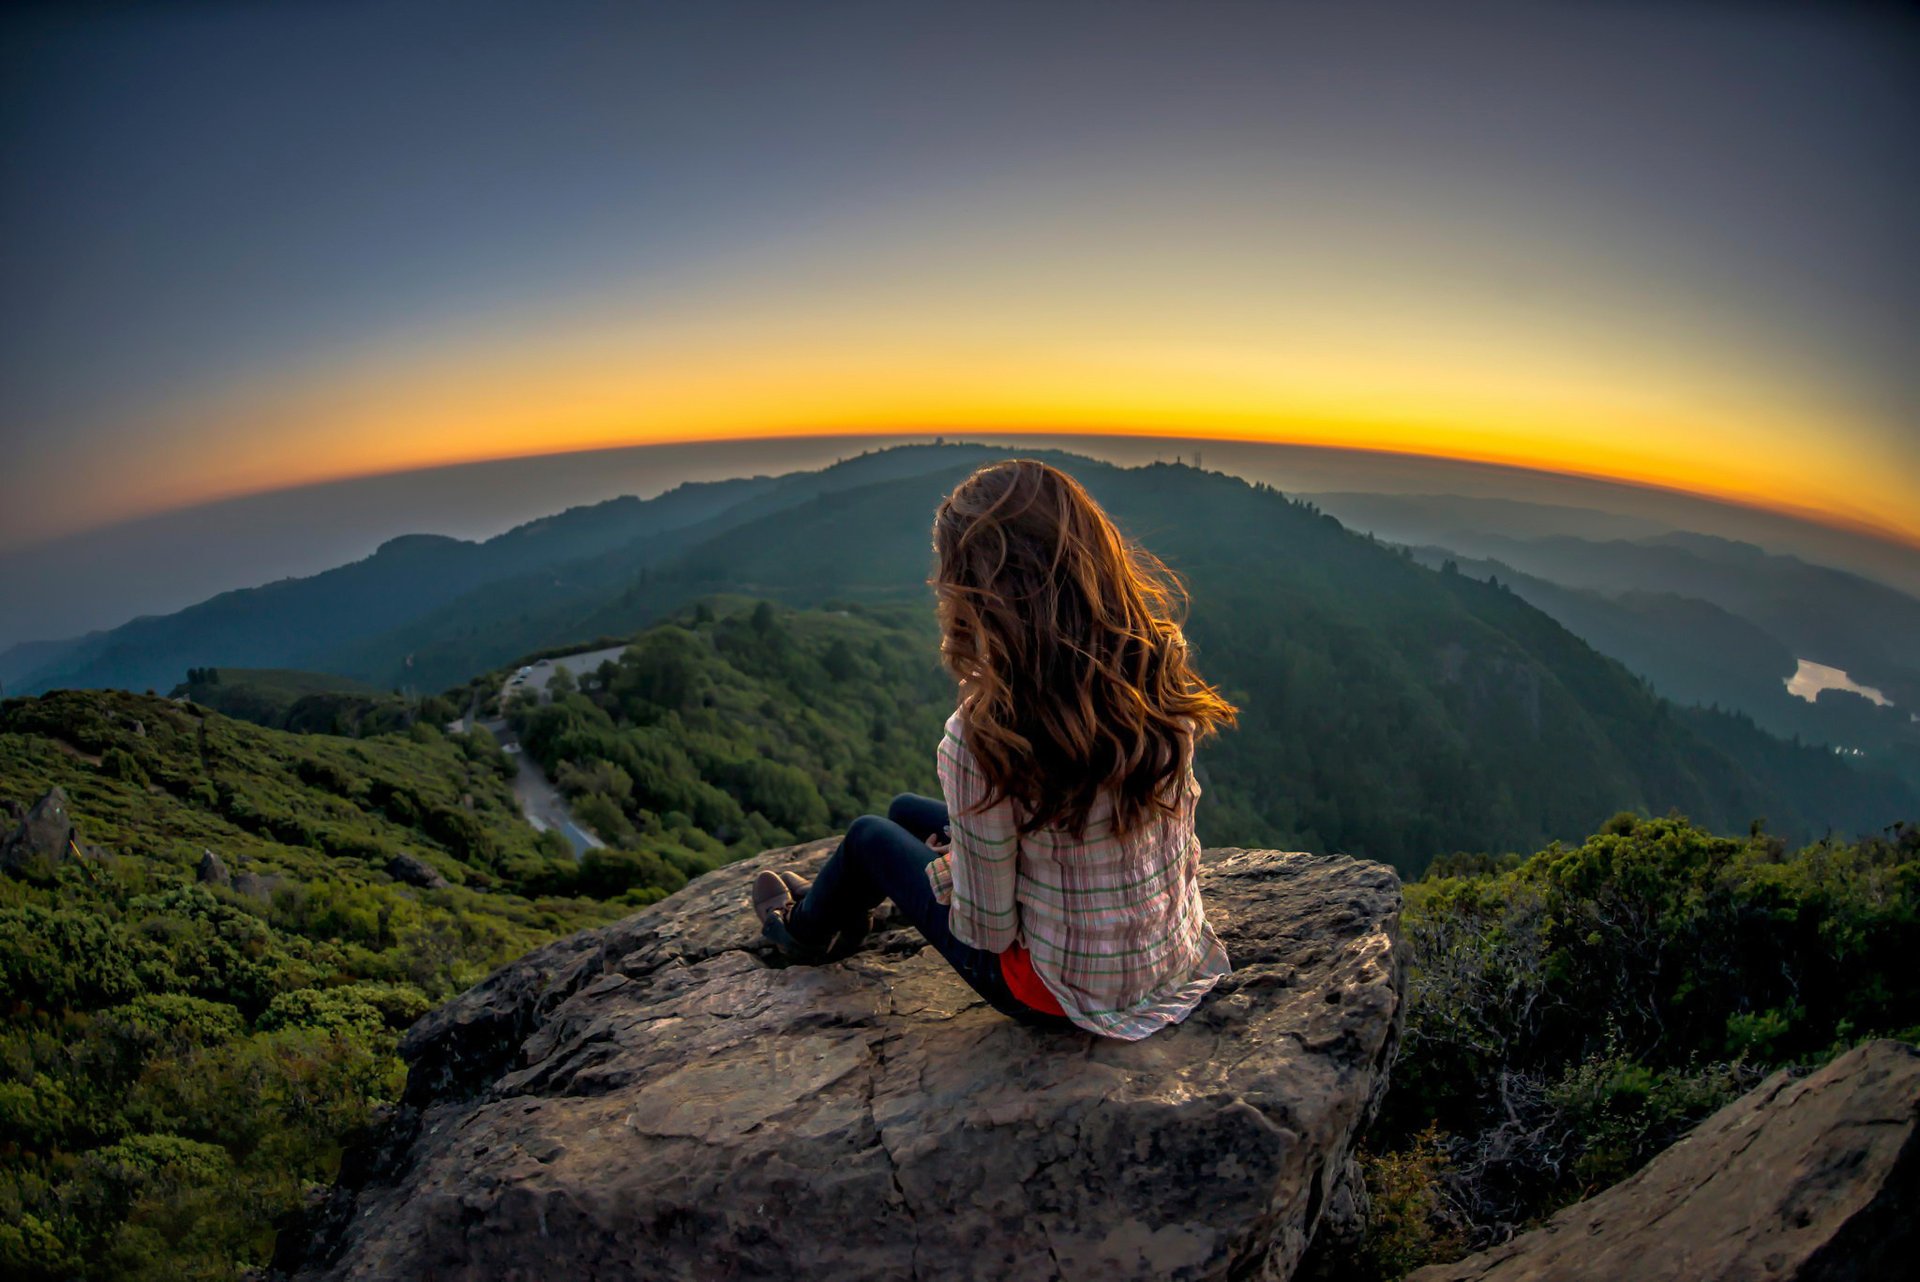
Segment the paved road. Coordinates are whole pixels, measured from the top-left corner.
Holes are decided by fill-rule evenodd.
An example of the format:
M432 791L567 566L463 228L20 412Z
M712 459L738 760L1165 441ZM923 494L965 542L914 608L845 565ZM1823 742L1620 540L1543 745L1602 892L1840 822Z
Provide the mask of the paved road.
M576 858L593 848L603 848L605 843L576 822L563 796L546 776L540 766L523 752L511 727L504 719L478 722L495 735L504 750L516 761L517 771L512 787L528 821L537 831L558 830L569 840ZM535 663L529 672L509 674L501 689L502 703L513 693L532 689L543 697L558 668L564 667L577 679L596 670L605 661L618 658L628 646L623 645L561 656Z
M575 821L564 798L535 761L522 750L510 725L505 720L497 719L478 723L495 735L504 751L515 761L517 772L511 786L529 824L537 831L558 830L569 840L576 858L589 849L604 847L605 843Z
M540 661L531 665L531 671L524 674L517 670L508 675L501 689L501 698L503 702L514 693L530 690L540 693L544 697L557 669L564 666L576 680L595 672L604 661L618 658L628 647L624 645L570 654Z

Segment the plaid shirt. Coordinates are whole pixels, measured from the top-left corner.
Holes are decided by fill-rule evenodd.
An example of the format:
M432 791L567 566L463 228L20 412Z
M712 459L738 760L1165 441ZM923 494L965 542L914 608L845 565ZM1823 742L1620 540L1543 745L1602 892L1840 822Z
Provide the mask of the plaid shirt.
M1188 762L1184 802L1177 817L1150 819L1134 837L1118 842L1111 835L1111 802L1104 794L1096 804L1082 842L1050 829L1019 837L1012 802L1007 799L976 815L961 814L986 794L987 783L965 741L959 710L949 717L937 754L937 771L949 810L951 849L927 868L938 901L950 906L949 928L959 941L996 954L1021 941L1030 953L1032 968L1076 1025L1104 1035L1135 1041L1186 1017L1230 966L1224 948L1205 919L1197 882L1199 846L1193 827L1194 804L1202 790Z

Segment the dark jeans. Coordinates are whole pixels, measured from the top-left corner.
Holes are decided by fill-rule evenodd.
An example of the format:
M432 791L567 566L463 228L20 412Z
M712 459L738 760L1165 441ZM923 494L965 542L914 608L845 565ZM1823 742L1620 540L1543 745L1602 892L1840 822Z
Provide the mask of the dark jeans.
M811 890L788 918L788 930L803 942L825 944L839 929L858 928L869 912L887 898L970 986L996 1010L1022 1022L1050 1028L1075 1028L1067 1018L1027 1007L1014 996L1003 977L998 954L974 948L956 939L949 929L949 906L937 901L925 869L941 853L926 845L926 837L936 832L947 835L948 815L944 801L908 793L894 797L887 818L866 814L853 820L839 847L814 878Z

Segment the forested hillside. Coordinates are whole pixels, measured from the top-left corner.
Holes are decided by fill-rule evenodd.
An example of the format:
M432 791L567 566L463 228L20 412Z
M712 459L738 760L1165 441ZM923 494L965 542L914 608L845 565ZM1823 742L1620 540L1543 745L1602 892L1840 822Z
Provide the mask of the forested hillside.
M276 729L360 736L407 730L416 719L442 725L455 717L453 705L435 695L422 699L406 698L345 677L292 670L203 667L187 669L187 679L168 692L170 697L187 699L226 715Z
M376 637L484 585L605 554L647 540L668 540L674 532L757 495L772 483L765 477L680 486L651 500L620 498L531 521L481 544L426 534L388 540L372 556L316 575L227 592L173 614L145 618L67 642L37 643L0 654L0 679L11 689L30 693L67 685L168 689L188 666L320 669L345 672L331 657L357 641ZM382 686L399 682L404 655L394 655L390 671L364 672Z
M1756 818L1795 841L1829 831L1870 832L1920 811L1914 792L1893 778L1852 768L1825 752L1770 739L1734 718L1682 711L1654 696L1641 680L1499 585L1430 569L1269 488L1175 464L1123 469L1049 455L1071 469L1128 530L1185 576L1193 592L1189 630L1201 670L1243 708L1241 727L1209 745L1202 757L1211 804L1203 835L1208 842L1331 850L1384 859L1413 874L1437 851L1531 850L1553 839L1575 839L1622 808L1660 815L1673 808L1719 830L1743 830ZM726 588L807 604L833 594L869 600L926 599L929 519L941 496L970 471L970 461L929 475L847 490L725 532L651 574L648 582L579 621L580 635L620 630L665 600Z
M1787 683L1797 670L1795 654L1786 644L1747 619L1703 599L1666 592L1578 590L1519 572L1501 561L1462 559L1444 548L1419 547L1412 552L1422 563L1438 569L1451 560L1462 574L1496 580L1592 645L1646 678L1657 692L1679 704L1716 708L1740 714L1774 736L1835 747L1871 770L1897 774L1913 787L1920 787L1920 725L1904 705L1878 705L1851 691L1829 688L1810 701L1790 692Z
M906 789L937 795L933 753L954 698L951 682L938 668L932 627L915 612L896 607L792 612L758 602L718 597L642 633L622 657L555 689L548 703L517 696L507 707L521 743L571 799L575 815L611 844L584 857L580 884L600 895L635 892L637 899L678 889L688 877L728 859L841 831L859 813L884 813L891 796Z
M723 597L649 631L628 654L542 705L510 709L528 745L611 844L576 862L561 837L528 828L507 785L516 768L485 731L445 736L430 719L368 738L286 733L222 716L199 704L110 692L64 692L0 703L0 981L9 999L0 1040L0 1274L23 1278L228 1276L269 1256L276 1224L334 1172L344 1142L399 1090L398 1033L426 1010L542 942L655 900L727 859L835 831L906 787L935 792L932 751L952 698L918 614L861 608L801 614ZM231 694L246 711L274 717L276 696L297 709L321 694L303 674L198 672L186 690ZM72 823L72 842L41 830Z
M294 668L337 673L388 688L407 683L427 690L452 685L519 654L576 640L578 620L658 564L740 522L767 516L845 486L911 475L963 458L985 460L999 452L981 444L871 451L822 471L685 484L649 499L623 497L533 520L479 544L430 534L391 539L368 558L318 574L225 593L171 615L143 618L81 638L19 646L0 654L0 680L11 693L73 686L168 689L188 667ZM683 602L655 601L655 612L623 629L628 631Z
M1527 859L1448 859L1408 888L1403 928L1413 957L1406 1032L1386 1103L1363 1154L1373 1220L1359 1251L1326 1261L1323 1276L1386 1282L1421 1264L1486 1247L1627 1176L1697 1123L1783 1065L1814 1066L1873 1036L1920 1042L1920 989L1912 982L1910 957L1920 942L1920 828L1900 825L1857 843L1822 842L1795 850L1767 834L1721 837L1683 822L1621 815L1576 847L1551 846Z
M8 842L0 884L0 989L7 997L0 1043L0 1273L11 1279L232 1277L236 1262L265 1262L277 1218L297 1208L310 1184L331 1178L344 1139L400 1087L397 1034L424 1011L539 943L625 911L572 895L536 894L539 884L571 885L575 873L565 843L522 824L504 781L513 769L485 734L448 737L429 727L367 740L281 734L186 705L137 695L72 692L0 703L0 842ZM57 785L76 841L12 844L19 813Z
M1871 831L1920 811L1914 788L1879 771L1764 736L1737 718L1679 709L1501 584L1428 568L1267 487L1177 464L1124 469L1061 452L1036 452L1077 475L1129 531L1185 575L1194 593L1189 628L1203 671L1243 707L1241 728L1209 746L1204 762L1212 797L1204 839L1371 855L1416 873L1436 851L1524 850L1582 834L1617 811L1681 812L1721 830L1743 830L1757 818L1791 839ZM719 492L646 517L656 532L616 544L610 529L631 529L653 506L563 513L542 536L561 549L598 548L454 595L426 594L400 626L334 641L333 669L428 690L458 683L528 652L606 636L630 636L712 593L744 593L807 608L838 600L900 605L930 616L928 526L940 498L996 450L972 445L898 447L764 484L745 500L713 511ZM319 590L316 580L275 587L297 596ZM182 667L216 663L212 652L195 654ZM584 521L594 537L562 535Z

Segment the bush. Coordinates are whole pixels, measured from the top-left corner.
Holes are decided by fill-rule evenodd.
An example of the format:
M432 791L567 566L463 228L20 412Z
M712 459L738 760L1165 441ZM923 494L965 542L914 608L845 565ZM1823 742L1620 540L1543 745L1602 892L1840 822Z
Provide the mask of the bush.
M1675 818L1652 820L1623 813L1577 847L1553 845L1524 861L1448 859L1408 889L1403 929L1412 951L1407 1029L1366 1169L1381 1214L1352 1267L1353 1277L1390 1278L1424 1259L1494 1244L1570 1202L1622 1179L1777 1066L1811 1066L1868 1035L1910 1036L1920 1017L1920 992L1907 970L1920 939L1920 834L1904 826L1855 844L1820 842L1790 854L1761 832L1722 839Z

